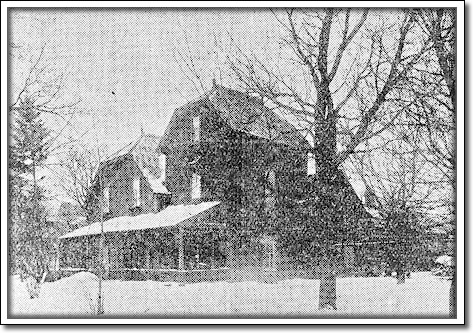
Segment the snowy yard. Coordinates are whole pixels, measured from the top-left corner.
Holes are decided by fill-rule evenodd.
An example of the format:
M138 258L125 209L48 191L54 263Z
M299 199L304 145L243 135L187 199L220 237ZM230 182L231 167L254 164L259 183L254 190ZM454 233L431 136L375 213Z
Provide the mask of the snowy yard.
M313 317L330 315L376 317L399 316L447 317L449 306L448 300L450 281L426 273L415 273L402 285L397 285L395 279L390 277L341 278L337 279L337 311L330 310L325 312L317 311L319 280L295 279L285 280L272 284L259 283L254 281L231 283L224 281L181 285L174 283L151 281L120 281L116 280L104 282L104 304L106 316L168 317L185 316L193 317L242 316L272 316ZM11 316L60 316L67 317L88 316L95 310L98 285L96 277L90 273L82 272L55 282L44 283L39 299L29 299L25 286L16 275L10 278L10 296Z

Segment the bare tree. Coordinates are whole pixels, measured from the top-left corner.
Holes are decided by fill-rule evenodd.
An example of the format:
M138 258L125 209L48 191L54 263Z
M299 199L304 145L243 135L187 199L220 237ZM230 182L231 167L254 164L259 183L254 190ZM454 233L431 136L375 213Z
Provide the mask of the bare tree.
M284 36L281 43L281 55L275 60L262 60L260 56L245 53L233 40L230 48L223 42L216 41L217 48L226 55L230 82L237 82L237 86L252 95L261 98L265 104L297 125L312 144L312 154L316 159L319 186L329 193L334 193L337 170L349 164L348 160L359 154L389 148L386 143L403 141L402 147L397 147L404 156L415 148L407 149L406 144L411 142L414 137L418 140L415 156L418 164L414 183L405 178L403 199L405 203L416 200L418 204L431 204L419 193L425 190L424 196L430 197L435 192L434 187L441 187L437 181L431 186L418 186L417 181L421 182L419 173L435 163L445 164L447 177L454 164L453 147L450 134L454 129L452 117L431 117L432 107L446 103L445 97L455 103L455 59L453 55L455 18L450 11L426 9L421 12L410 9L391 11L361 9L357 10L328 8L318 10L294 9L273 11L274 16L282 28ZM329 306L336 307L335 275L324 272L320 287L320 295L329 295L328 300L319 299L319 307ZM403 135L386 131L396 126L413 124L412 117L406 118L406 114L414 115L425 123L430 123L423 130L424 137L411 130ZM202 74L195 68L191 53L186 57L179 53L180 61L185 62L184 70L191 73L201 85ZM440 62L435 68L442 69L433 73L429 64L436 59ZM424 75L431 79L425 85ZM399 173L388 177L400 177ZM330 248L330 242L326 242L326 247ZM343 198L333 198L336 202Z
M433 10L418 10L417 20L424 33L428 37L433 48L432 54L418 71L417 79L412 85L417 102L411 113L418 128L418 132L422 134L429 152L426 156L434 167L438 168L443 174L447 185L452 187L452 192L449 198L449 203L453 216L455 212L454 192L456 188L456 181L455 177L456 165L455 140L457 106L456 95L456 16L455 9L440 8ZM452 280L450 292L450 317L456 317L456 271Z
M105 156L105 148L100 149L89 149L85 147L81 147L76 145L77 146L71 146L60 159L60 163L62 172L58 176L58 184L64 193L78 205L85 213L89 208L89 197L91 190L100 162L104 160Z
M416 19L422 29L422 33L428 38L429 52L415 68L409 83L411 98L414 102L409 109L412 124L416 126L417 134L422 135L422 139L427 151L423 158L431 162L432 166L437 168L443 173L446 183L454 184L455 179L454 174L456 166L456 162L454 136L456 128L455 122L456 114L456 20L454 10L444 9L422 10L417 12Z
M391 139L379 139L376 150L368 150L364 153L360 153L351 157L353 172L359 175L364 183L368 193L372 193L367 200L366 204L377 209L382 217L382 232L380 236L386 244L390 244L388 254L385 258L397 272L398 283L403 283L408 269L422 256L422 250L426 250L423 242L428 222L427 216L443 207L442 193L443 183L436 180L438 175L433 173L429 162L424 159L422 150L426 148L419 144L419 136L412 135L414 142L406 143L403 139L411 126L402 126L398 125L388 131Z
M348 157L364 147L365 143L381 134L394 123L412 102L401 98L407 94L404 90L414 67L422 58L430 46L425 36L419 36L413 11L404 10L386 15L379 11L334 9L320 10L288 10L283 14L274 11L274 16L280 23L286 34L282 44L291 51L290 62L283 67L263 62L254 55L248 55L238 50L226 57L232 74L246 92L261 97L266 104L275 108L289 119L297 123L313 144L312 152L317 164L318 181L327 192L335 192L333 182L338 170ZM319 307L330 306L336 308L335 274L323 274L320 294L329 294L329 301L320 299Z
M41 113L52 114L64 118L78 112L76 107L80 101L76 100L66 102L64 96L64 85L66 77L65 73L57 71L45 57L45 51L46 47L44 44L39 50L38 55L30 55L27 65L28 69L22 84L12 88L13 94L9 96L9 111L14 112L20 109L22 104L27 101L37 111ZM17 55L22 48L20 45L10 44L9 55L13 60L23 58ZM14 64L12 70L14 71L13 75L19 75L21 71L16 72L16 67L21 67Z

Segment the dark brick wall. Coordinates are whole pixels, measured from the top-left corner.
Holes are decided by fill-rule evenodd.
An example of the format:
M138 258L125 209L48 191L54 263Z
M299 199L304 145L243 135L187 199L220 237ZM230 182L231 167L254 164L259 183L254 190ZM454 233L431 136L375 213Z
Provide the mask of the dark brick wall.
M180 110L177 120L180 126L172 126L167 135L174 137L165 141L173 143L163 149L167 155L166 185L172 193L172 200L174 204L191 202L191 179L193 171L201 175L202 201L215 200L226 201L238 204L256 203L264 199L265 188L267 185L267 172L272 169L276 172L277 186L277 194L284 196L296 196L300 184L305 183L307 176L307 156L304 151L283 145L277 145L266 140L247 134L233 130L227 123L222 120L215 110L211 109L205 102L195 104L190 108ZM192 138L192 118L200 115L200 141L196 143Z
M167 199L165 196L154 194L149 183L131 156L124 156L121 160L116 162L115 166L111 169L102 173L102 177L103 187L109 186L110 190L110 212L104 215L105 220L115 217L122 216L132 216L144 213L152 213L165 207ZM99 217L100 209L98 199L92 200L89 211L89 219L91 223L99 221ZM133 196L133 179L140 176L140 207L135 207ZM96 187L96 193L102 192ZM158 200L158 204L156 204L155 200Z

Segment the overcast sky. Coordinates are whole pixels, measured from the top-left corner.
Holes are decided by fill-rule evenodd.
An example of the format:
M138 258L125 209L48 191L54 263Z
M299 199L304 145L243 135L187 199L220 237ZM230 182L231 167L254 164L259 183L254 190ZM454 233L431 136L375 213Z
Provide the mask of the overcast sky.
M186 76L186 70L179 55L192 55L198 71L203 73L202 82L210 89L212 77L218 74L217 68L224 61L216 55L215 39L228 45L230 37L245 52L253 52L263 57L276 56L279 48L275 42L281 35L277 22L269 11L259 10L166 10L162 9L92 10L32 10L24 9L11 12L11 40L30 54L37 54L41 46L45 45L45 57L58 71L67 73L67 80L63 91L72 100L80 98L79 108L86 112L73 120L69 135L87 134L81 138L87 144L105 143L112 151L121 147L140 134L142 127L146 133L162 134L174 109L199 96L198 92ZM24 61L14 61L12 71L14 79L12 88L20 87L23 79L21 67L28 68L28 63Z
M119 149L137 138L143 129L146 133L162 135L173 112L176 108L199 96L199 92L187 76L193 77L186 68L181 56L193 59L195 70L202 75L201 80L207 90L211 87L212 78L220 79L219 70L224 67L225 53L229 53L237 47L245 54L253 54L266 63L276 64L283 63L289 56L289 48L280 48L281 37L285 32L269 9L243 9L186 9L46 9L42 10L16 9L10 12L10 40L19 48L11 63L11 90L14 97L25 80L25 72L32 66L28 59L34 59L44 45L44 61L59 73L67 73L67 78L63 87L64 102L80 100L78 108L81 112L73 118L63 137L71 136L80 139L81 143L90 147L101 145L107 146L110 153ZM383 20L398 21L399 11L386 11ZM47 126L57 131L63 123L56 118L49 118ZM355 189L360 196L364 190L363 184L351 175ZM345 58L343 66L351 67L353 61ZM223 50L217 48L215 40L222 46Z
M182 60L182 56L193 59L195 68L202 76L201 80L206 89L210 88L213 77L219 79L219 71L224 61L223 52L217 52L216 41L226 50L235 46L248 54L255 54L262 59L280 59L279 41L281 37L281 27L270 11L260 9L216 10L150 9L51 9L26 9L10 10L10 40L17 48L11 60L11 96L15 96L24 83L27 72L44 45L43 62L57 73L66 73L62 100L66 102L81 100L77 107L81 112L72 119L62 136L79 138L82 145L92 147L105 144L110 154L137 138L143 129L146 133L162 135L173 112L176 108L199 96L199 91L189 79L189 71ZM54 185L55 177L46 170L45 185L50 188L52 197L58 196L58 189ZM64 122L56 117L48 117L46 121L49 128L57 131L63 127ZM59 195L60 200L67 199Z

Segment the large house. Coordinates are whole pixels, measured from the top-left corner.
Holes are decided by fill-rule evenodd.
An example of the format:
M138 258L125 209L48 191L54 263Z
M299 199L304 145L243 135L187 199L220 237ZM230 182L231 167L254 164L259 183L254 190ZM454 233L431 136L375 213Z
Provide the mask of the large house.
M162 138L144 135L116 155L100 165L90 200L89 225L62 236L61 267L91 268L99 265L98 250L103 227L105 254L104 261L111 276L128 271L139 271L160 279L169 277L175 272L251 269L258 271L272 271L291 268L290 259L278 245L278 236L270 227L275 208L284 200L303 201L311 181L308 175L310 145L296 128L264 105L261 99L215 84L211 90L197 99L175 110ZM361 214L367 215L348 182L346 187Z

